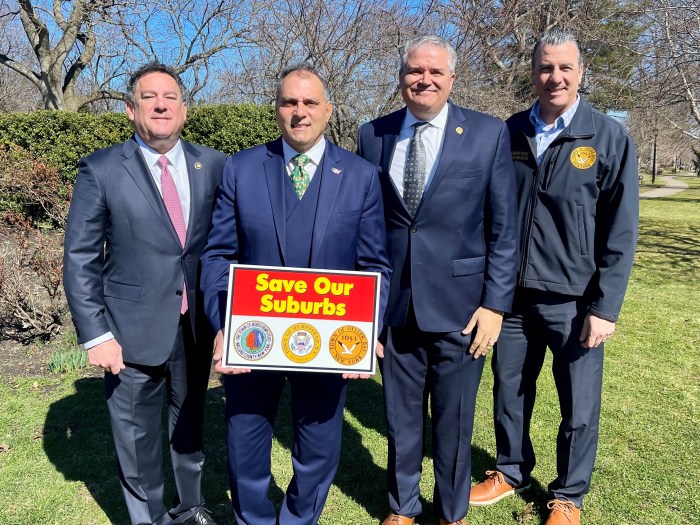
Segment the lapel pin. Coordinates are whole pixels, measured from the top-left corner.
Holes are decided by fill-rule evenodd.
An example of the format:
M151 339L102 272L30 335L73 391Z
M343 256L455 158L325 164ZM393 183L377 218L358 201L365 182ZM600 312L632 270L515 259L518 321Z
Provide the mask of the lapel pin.
M458 127L455 129L456 133L461 135L463 133L463 129L462 127Z
M203 168L202 164L200 162L195 162L194 164L194 168L198 170Z
M340 174L342 170L336 167L332 167L334 168L331 168L331 171L336 174Z

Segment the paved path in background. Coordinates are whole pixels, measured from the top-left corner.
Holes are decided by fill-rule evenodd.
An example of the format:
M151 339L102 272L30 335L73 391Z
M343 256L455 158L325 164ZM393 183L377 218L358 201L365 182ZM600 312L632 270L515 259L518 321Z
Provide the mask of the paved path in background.
M639 197L642 198L656 198L669 196L682 191L689 187L687 183L677 180L672 176L663 176L659 178L666 183L665 187L643 192Z

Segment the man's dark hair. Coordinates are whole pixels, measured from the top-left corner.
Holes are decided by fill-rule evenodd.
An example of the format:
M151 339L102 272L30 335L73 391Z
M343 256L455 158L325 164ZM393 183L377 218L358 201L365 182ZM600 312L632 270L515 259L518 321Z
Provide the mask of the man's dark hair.
M531 60L531 67L534 71L537 54L540 48L545 45L558 46L571 42L575 45L578 52L578 65L583 66L583 60L580 47L575 35L571 32L567 30L557 29L553 29L544 33L537 41L533 49Z
M292 73L299 72L312 75L318 78L322 84L324 96L328 102L330 99L330 95L327 82L323 75L313 66L305 62L293 64L283 69L278 78L278 82L276 88L276 100L278 99L282 83L287 76Z
M133 72L128 80L126 92L126 100L132 103L134 102L134 95L137 82L144 76L151 73L163 73L172 77L176 82L180 90L183 101L187 100L188 92L177 71L173 68L156 61L152 61L143 65Z

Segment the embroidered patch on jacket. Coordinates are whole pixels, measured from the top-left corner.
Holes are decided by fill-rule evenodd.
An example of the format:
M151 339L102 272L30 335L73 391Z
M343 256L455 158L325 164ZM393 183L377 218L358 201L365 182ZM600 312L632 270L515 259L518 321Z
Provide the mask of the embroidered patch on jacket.
M571 164L578 169L586 169L592 166L596 160L597 156L596 150L592 147L586 146L582 146L574 149L570 157Z
M529 158L529 152L525 151L511 151L512 160L517 161L527 161Z

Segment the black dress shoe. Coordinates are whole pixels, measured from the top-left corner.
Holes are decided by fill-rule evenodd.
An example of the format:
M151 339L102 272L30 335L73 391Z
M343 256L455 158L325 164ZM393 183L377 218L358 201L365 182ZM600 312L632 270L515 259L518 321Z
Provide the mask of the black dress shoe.
M184 522L185 524L198 525L217 525L210 515L210 511L204 507L200 507L188 520Z

